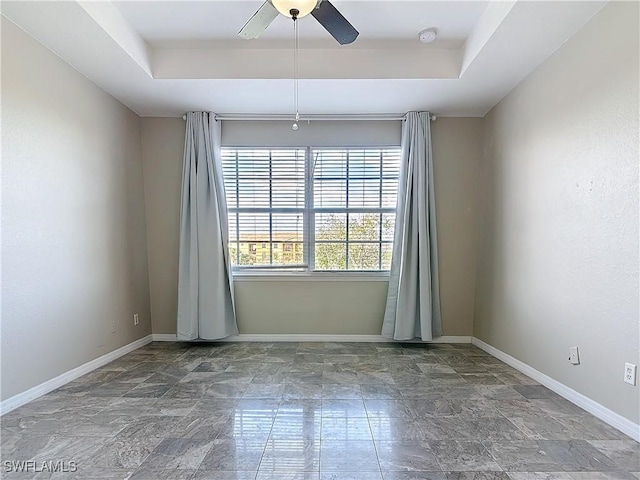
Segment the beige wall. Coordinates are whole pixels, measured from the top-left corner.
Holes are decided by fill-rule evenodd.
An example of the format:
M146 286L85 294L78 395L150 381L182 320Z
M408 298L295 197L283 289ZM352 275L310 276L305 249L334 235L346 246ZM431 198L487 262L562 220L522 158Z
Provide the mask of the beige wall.
M258 145L268 147L304 147L308 146L321 147L358 146L388 146L399 145L401 140L402 126L401 121L337 121L339 122L317 121L312 123L300 122L300 130L294 131L291 127L292 121L227 121L222 123L222 145L233 147L248 147Z
M123 106L3 17L2 22L2 322L2 399L6 399L150 333L150 322L139 117ZM133 326L133 313L140 314L140 326ZM112 333L112 321L116 322L116 332Z
M246 280L236 281L236 294L239 333L264 334L325 334L380 335L385 305L387 286L387 281L298 281L289 279L288 281L257 280Z
M624 362L639 363L638 207L638 130L639 89L638 2L612 2L500 103L486 118L485 159L482 189L485 195L478 265L474 330L475 336L637 423L640 403L638 388L623 383ZM571 366L567 360L570 346L580 347L581 366Z
M439 235L444 335L472 335L476 233L477 179L480 167L482 119L443 118L434 123L433 132ZM236 280L236 288L239 330L243 334L273 333L380 335L385 303L387 283L383 281L294 281L290 277L282 280ZM154 333L175 333L180 189L185 125L181 119L143 118L142 122L145 192L148 232L152 321ZM282 127L282 144L293 146L290 125L272 122L268 125L233 123L222 125L223 142L236 145L247 144L246 137L255 137L262 143L276 144L271 129ZM301 126L300 132L305 135L305 142L317 144L321 142L347 144L353 140L345 123L333 124L319 123ZM370 135L363 124L352 126L359 144L400 143L400 123L389 125L368 122ZM262 133L265 128L269 129L269 135Z
M432 139L435 181L441 297L441 308L445 335L472 335L474 303L476 255L477 251L477 220L479 212L479 184L482 150L482 118L438 118L432 125Z
M185 123L181 118L142 118L142 141L145 203L148 244L149 278L152 330L154 334L176 333L179 227L182 161L184 147Z

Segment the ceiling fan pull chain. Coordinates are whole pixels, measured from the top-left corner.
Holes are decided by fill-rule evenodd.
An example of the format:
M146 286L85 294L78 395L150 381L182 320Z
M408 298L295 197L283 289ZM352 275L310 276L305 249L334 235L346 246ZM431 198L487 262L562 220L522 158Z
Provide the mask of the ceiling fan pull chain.
M295 121L292 127L293 131L298 130L299 112L299 105L298 82L298 62L299 38L298 33L297 10L291 9L292 18L294 23L294 101L295 117Z

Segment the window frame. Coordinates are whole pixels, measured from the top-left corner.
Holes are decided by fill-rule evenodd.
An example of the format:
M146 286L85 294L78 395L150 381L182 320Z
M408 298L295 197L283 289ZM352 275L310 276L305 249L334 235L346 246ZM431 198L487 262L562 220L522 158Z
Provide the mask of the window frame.
M294 265L234 265L232 269L234 278L247 279L268 279L273 276L280 280L287 278L309 280L317 279L330 281L335 280L387 281L391 270L315 270L315 243L344 243L347 257L349 244L380 244L380 259L382 254L382 245L387 244L393 248L393 240L382 240L382 222L380 226L379 239L374 241L360 240L348 241L349 213L374 213L382 215L396 213L396 207L371 207L351 208L347 207L333 208L316 208L314 204L314 159L313 152L317 150L375 150L396 149L401 153L400 145L312 146L241 146L223 145L222 149L238 151L247 150L304 150L305 163L304 207L300 209L303 213L303 238L301 243L303 247L303 263ZM315 238L315 214L334 213L345 214L346 228L346 240L332 242L328 240L317 242ZM228 207L228 216L238 213L263 213L267 210L273 213L292 213L290 209L268 208L232 208ZM272 253L275 242L272 238L270 242ZM381 168L380 185L381 190L383 177ZM278 242L284 250L283 242ZM400 167L398 175L402 174Z

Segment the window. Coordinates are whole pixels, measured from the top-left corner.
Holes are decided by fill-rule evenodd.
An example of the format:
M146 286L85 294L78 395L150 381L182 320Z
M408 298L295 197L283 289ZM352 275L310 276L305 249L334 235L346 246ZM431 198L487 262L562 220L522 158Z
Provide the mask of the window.
M390 269L400 160L400 148L308 148L222 148L222 155L229 220L230 255L235 269L279 268L315 271L385 271Z

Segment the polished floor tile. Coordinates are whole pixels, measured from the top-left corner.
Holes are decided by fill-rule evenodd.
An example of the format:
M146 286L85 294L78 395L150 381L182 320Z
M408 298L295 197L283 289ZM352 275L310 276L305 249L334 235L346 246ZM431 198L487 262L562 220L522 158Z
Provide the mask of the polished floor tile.
M471 345L316 343L153 343L131 353L1 417L2 478L204 480L640 480L640 445L535 381ZM21 462L76 462L77 472L9 472L6 467Z
M481 471L500 471L501 467L496 462L494 458L480 442L455 441L439 441L430 443L433 452L441 467L445 471L466 471L470 472Z
M350 472L379 472L378 457L376 453L376 448L372 440L321 440L320 469L325 471Z
M383 472L383 477L385 472L422 471L439 471L441 468L429 442L423 441L378 441L376 444L380 467Z

